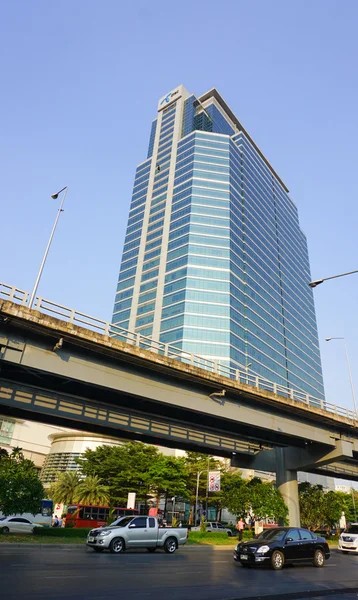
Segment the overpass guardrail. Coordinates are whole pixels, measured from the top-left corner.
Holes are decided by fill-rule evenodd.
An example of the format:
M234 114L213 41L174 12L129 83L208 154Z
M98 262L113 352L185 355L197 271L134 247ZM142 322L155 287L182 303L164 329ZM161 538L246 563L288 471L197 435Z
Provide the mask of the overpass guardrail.
M161 342L135 332L124 329L116 325L40 297L36 297L32 309L75 325L84 327L100 334L118 339L124 342L185 363L251 386L261 390L265 390L306 404L313 407L320 408L334 414L354 420L358 420L358 415L352 410L312 396L302 391L286 387L249 372L243 367L239 368L231 367L213 360L185 351L170 344ZM28 307L30 293L19 288L0 282L0 298Z

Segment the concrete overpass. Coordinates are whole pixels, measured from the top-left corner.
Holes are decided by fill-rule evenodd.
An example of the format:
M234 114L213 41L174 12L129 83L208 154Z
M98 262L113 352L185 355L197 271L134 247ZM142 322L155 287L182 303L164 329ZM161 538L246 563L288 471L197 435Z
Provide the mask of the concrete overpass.
M278 389L273 383L239 372L221 374L222 367L195 356L176 352L170 347L122 330L118 331L109 324L39 298L34 310L26 308L27 294L8 285L6 294L0 283L0 293L11 300L0 300L0 412L9 415L154 443L212 453L230 458L233 466L276 472L278 486L288 505L290 524L299 524L297 471L306 471L358 480L358 441L357 416L348 410L307 397L292 390Z

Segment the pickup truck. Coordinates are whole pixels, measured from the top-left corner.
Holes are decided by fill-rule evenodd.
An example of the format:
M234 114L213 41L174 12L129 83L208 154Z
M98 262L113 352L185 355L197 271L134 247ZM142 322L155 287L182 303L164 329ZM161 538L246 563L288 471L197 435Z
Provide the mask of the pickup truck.
M233 536L232 535L232 531L228 528L225 528L221 523L217 522L205 522L206 531L209 532L215 533L226 532L229 537ZM200 526L196 526L198 527L193 527L192 526L191 531L201 531Z
M118 519L109 526L93 529L88 534L86 545L91 548L96 552L101 552L108 549L111 553L117 554L121 553L128 549L137 548L146 548L149 552L153 552L158 548L164 548L165 552L173 554L179 546L187 542L188 533L186 528L164 528L160 527L156 518L148 516L126 516Z

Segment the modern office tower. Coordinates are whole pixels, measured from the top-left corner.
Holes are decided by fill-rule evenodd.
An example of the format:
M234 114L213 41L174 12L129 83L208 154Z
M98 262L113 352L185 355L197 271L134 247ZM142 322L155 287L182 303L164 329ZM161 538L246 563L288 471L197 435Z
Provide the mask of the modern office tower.
M198 98L180 86L159 100L157 116L152 124L147 159L137 167L113 315L114 324L225 364L321 399L324 395L313 295L307 283L311 280L306 238L300 228L297 209L288 194L288 189L215 88Z

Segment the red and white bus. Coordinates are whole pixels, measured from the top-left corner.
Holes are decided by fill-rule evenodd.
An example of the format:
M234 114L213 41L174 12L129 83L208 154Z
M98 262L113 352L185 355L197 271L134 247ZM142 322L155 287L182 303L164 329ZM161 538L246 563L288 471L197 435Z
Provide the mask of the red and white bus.
M109 507L97 506L88 506L79 504L77 505L72 505L68 506L65 525L66 527L83 528L93 528L106 526L110 515L112 521L113 521L122 516L127 516L140 514L137 509L127 508L118 508L110 509Z

